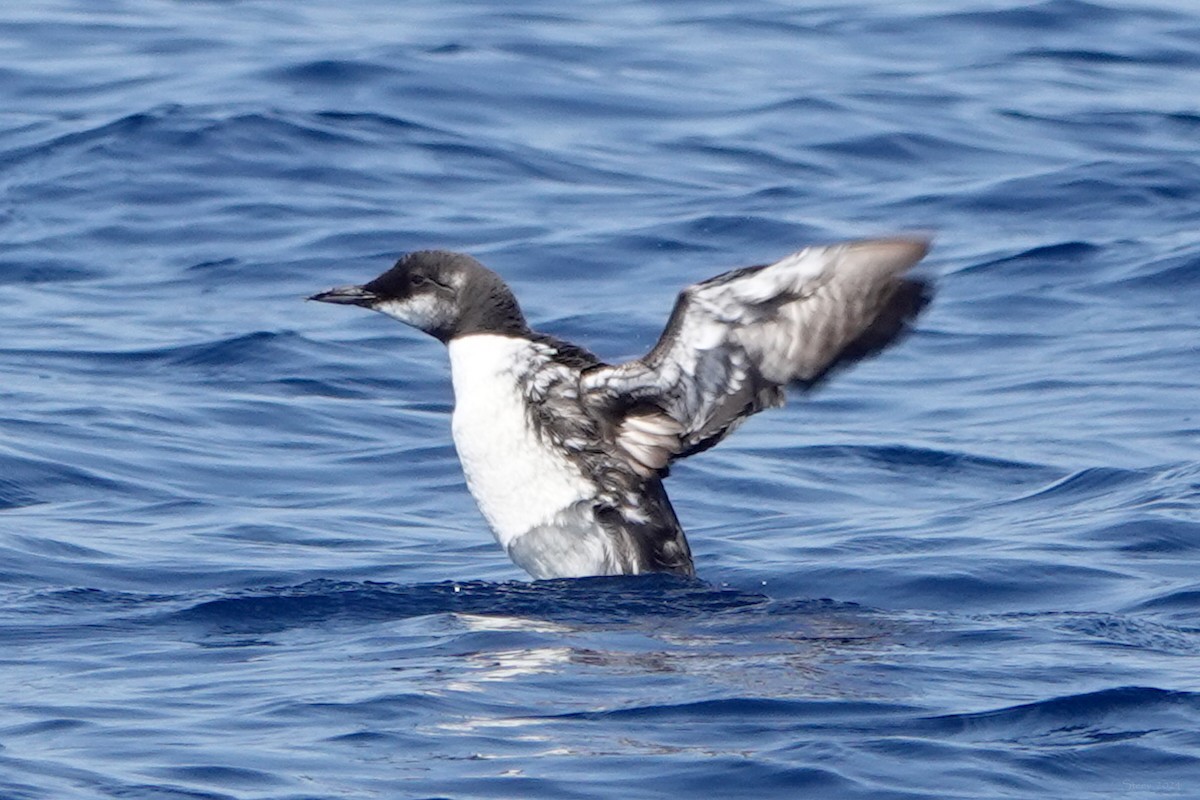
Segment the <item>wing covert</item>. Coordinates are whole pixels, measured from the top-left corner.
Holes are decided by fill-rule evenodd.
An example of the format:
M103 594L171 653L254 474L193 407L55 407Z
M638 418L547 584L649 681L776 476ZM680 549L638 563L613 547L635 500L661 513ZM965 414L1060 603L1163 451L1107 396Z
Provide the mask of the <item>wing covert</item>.
M613 438L635 469L647 475L663 470L670 461L712 447L750 415L765 408L782 405L788 384L810 389L835 370L876 353L898 340L933 294L929 283L903 275L928 252L929 240L918 237L868 240L801 250L773 264L734 270L685 288L680 294L662 336L646 356L623 364L587 371L580 384L590 401L597 402L620 422Z

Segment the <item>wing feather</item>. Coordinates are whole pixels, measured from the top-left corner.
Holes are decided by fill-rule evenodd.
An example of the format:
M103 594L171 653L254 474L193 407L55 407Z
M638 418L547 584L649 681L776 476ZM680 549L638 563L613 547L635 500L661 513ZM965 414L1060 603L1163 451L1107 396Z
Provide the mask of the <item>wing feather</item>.
M860 241L802 250L770 265L734 270L686 288L680 294L661 338L645 357L623 364L592 369L583 376L582 387L587 395L623 421L616 427L615 442L642 475L664 470L671 460L704 450L720 441L749 415L784 403L786 385L812 388L835 370L878 352L899 339L933 294L929 284L903 275L928 252L928 240L916 237Z

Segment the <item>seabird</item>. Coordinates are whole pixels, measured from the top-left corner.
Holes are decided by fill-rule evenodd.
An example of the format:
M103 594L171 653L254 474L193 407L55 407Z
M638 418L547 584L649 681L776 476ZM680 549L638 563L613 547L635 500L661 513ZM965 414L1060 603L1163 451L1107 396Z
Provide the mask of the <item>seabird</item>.
M772 264L736 269L684 288L657 343L645 356L622 364L606 364L586 349L531 329L508 285L470 255L440 250L415 251L400 258L391 269L366 284L336 288L312 296L310 300L359 306L383 313L433 336L448 346L455 402L451 430L469 489L500 545L517 565L537 579L660 572L693 576L690 547L661 482L672 462L716 445L752 413L784 404L786 387L811 390L833 371L878 352L899 339L932 296L930 283L905 274L928 252L927 239L902 236L805 248Z

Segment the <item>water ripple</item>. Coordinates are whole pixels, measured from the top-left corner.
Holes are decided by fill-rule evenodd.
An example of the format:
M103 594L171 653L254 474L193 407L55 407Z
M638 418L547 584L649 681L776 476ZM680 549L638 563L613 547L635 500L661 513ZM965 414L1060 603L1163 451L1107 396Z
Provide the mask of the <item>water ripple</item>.
M1071 0L943 4L555 4L192 4L11 2L1 17L0 108L0 625L0 797L738 797L891 798L1185 796L1200 774L1195 658L1200 650L1200 442L1197 325L1196 12L1180 3ZM779 410L754 417L723 447L677 464L668 484L706 582L655 577L525 583L486 530L463 482L450 434L452 397L443 347L380 316L302 302L320 288L369 279L411 248L443 247L471 252L512 282L532 322L617 360L651 348L681 287L733 267L766 263L809 243L932 228L937 242L924 267L939 295L906 342Z

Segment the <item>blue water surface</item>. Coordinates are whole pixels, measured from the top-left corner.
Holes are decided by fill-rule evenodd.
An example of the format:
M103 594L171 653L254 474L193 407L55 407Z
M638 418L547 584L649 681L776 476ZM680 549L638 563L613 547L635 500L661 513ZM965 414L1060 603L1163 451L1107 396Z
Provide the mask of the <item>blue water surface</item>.
M1200 797L1200 6L1166 0L918 2L498 2L48 0L0 8L0 799L96 798L1149 798ZM535 325L621 360L652 345L681 285L815 243L909 230L933 230L937 299L908 341L782 410L759 415L721 447L678 465L668 485L697 557L699 581L652 577L529 582L495 545L467 493L449 437L450 385L442 346L377 314L301 302L308 293L373 277L405 250L440 246L469 251L510 279Z

